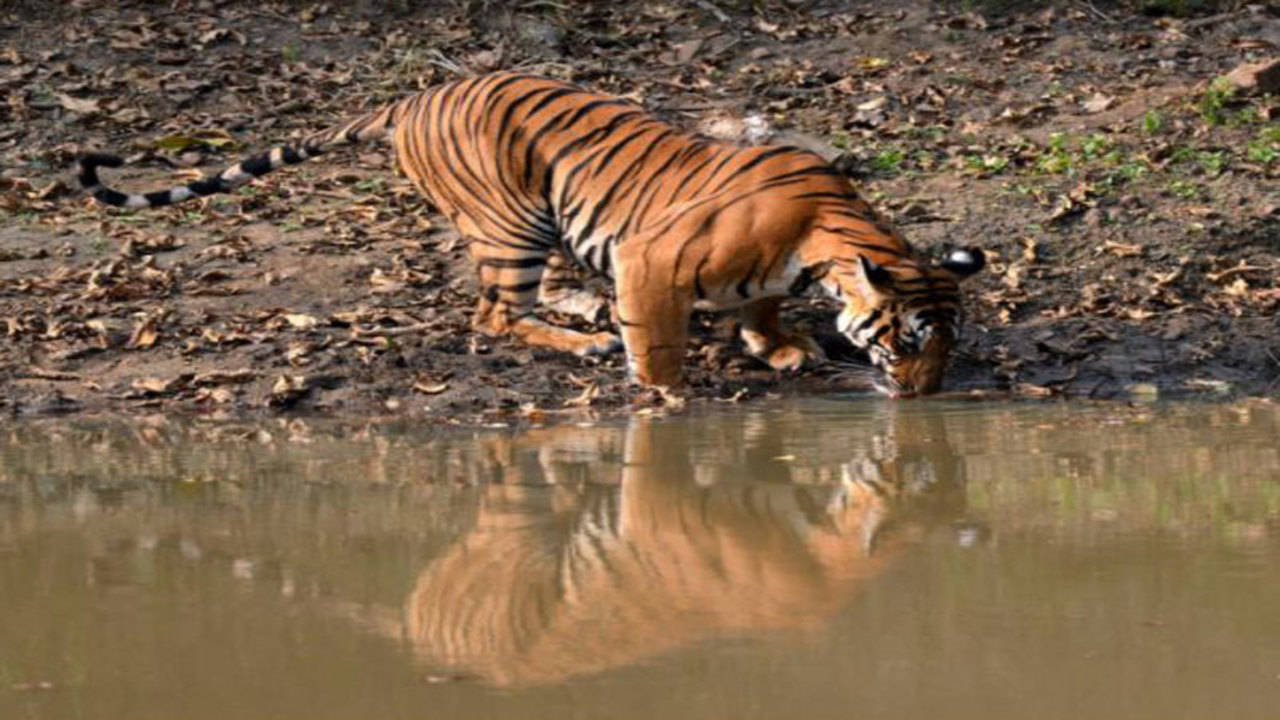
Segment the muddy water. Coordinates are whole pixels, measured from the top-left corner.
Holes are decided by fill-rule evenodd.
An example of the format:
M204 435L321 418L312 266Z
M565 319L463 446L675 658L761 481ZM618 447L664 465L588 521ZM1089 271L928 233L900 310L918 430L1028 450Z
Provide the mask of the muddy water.
M287 423L257 427L172 422L9 424L0 438L0 718L746 718L805 717L1270 718L1280 711L1280 411L1268 404L1137 408L1048 405L995 406L849 399L582 426L458 433Z

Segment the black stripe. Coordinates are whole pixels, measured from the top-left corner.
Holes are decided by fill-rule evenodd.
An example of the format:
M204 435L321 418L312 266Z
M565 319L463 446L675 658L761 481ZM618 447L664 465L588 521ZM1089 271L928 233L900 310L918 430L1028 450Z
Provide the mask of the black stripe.
M601 266L599 269L600 274L608 278L612 279L612 250L617 238L613 235L608 235L602 242L603 251L601 259Z
M149 205L154 207L165 206L173 203L173 199L170 189L163 191L158 191L147 193L143 195Z
M837 193L825 191L819 191L815 192L810 192L792 196L792 199L830 199L842 201L849 201L857 199L857 195L853 193Z
M673 203L688 183L708 165L715 160L716 155L712 152L698 165L686 173L682 180L675 188L669 196L669 203ZM724 163L733 156L730 152L729 157L725 159Z
M796 152L795 148L784 146L779 146L760 153L755 157L750 160L739 167L734 169L730 175L720 182L711 194L719 193L730 182L771 158L775 157L782 154Z
M736 286L736 291L742 298L746 299L750 297L748 289L748 285L750 281L755 274L761 260L761 256L757 255L747 275L742 278Z
M107 188L101 188L94 192L95 199L105 204L119 207L125 205L128 200L129 195Z
M228 189L225 183L220 176L212 176L188 183L187 188L196 195L203 196L224 192Z
M539 127L525 142L525 167L523 183L526 188L532 183L534 166L533 162L537 147L544 136L556 130L561 128L565 119L573 109L569 107L562 110ZM526 119L533 117L531 113Z
M825 276L831 266L827 263L819 263L812 266L807 266L803 268L788 289L788 294L795 296L800 295L818 280Z
M558 205L562 208L571 200L574 192L573 181L584 169L609 149L605 144L609 137L634 118L643 114L637 112L621 113L613 117L608 123L573 141L567 145L553 158L549 173L556 168L562 158L568 157L569 153L578 151L582 147L596 146L588 152L586 157L575 164L569 171L563 182Z
M675 131L668 129L652 140L642 154L629 165L597 200L589 217L581 232L582 239L590 237L594 232L602 213L607 210L611 210L614 196L620 186L640 169L660 142ZM614 154L625 144L649 131L647 126L619 142L609 153ZM607 162L607 158L602 158L602 163Z
M524 294L532 291L536 291L540 284L540 279L519 283L507 284L496 283L491 286L499 289L500 291L515 294Z
M877 321L883 312L878 308L873 310L857 327L852 330L853 333L860 333L864 331Z
M647 213L648 208L660 189L659 180L667 175L669 168L682 156L688 157L694 153L694 145L690 145L672 152L662 164L651 173L649 177L635 193L635 200L620 231L625 236L629 231L633 223L638 219L642 219ZM646 199L646 194L653 187L653 191Z
M879 252L897 257L907 257L907 252L905 251L872 243L867 243L850 240L845 240L841 242L848 246L871 251Z
M501 269L525 269L539 267L544 267L547 263L547 259L545 255L540 255L521 258L506 258L490 257L482 258L477 261L477 266Z
M241 170L255 177L259 177L271 171L272 167L269 153L264 153L241 162L239 166Z

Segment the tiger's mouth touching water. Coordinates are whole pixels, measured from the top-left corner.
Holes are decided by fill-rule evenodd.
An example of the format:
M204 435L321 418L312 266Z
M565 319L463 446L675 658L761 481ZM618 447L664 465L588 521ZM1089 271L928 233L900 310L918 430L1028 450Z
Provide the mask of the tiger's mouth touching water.
M878 373L873 380L873 387L892 398L908 398L937 392L960 334L962 315L959 282L981 270L985 263L985 255L979 248L951 248L938 263L917 262L880 265L860 256L856 270L846 272L843 278L836 271L825 285L830 294L845 300L846 305L836 320L837 330L856 347L866 352Z

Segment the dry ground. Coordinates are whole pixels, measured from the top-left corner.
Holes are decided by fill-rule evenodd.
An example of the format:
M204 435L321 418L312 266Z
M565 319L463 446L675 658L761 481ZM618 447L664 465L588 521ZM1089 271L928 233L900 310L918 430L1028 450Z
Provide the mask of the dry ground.
M104 209L76 191L71 172L76 152L97 148L129 155L130 166L109 176L129 189L154 189L461 73L520 66L631 97L679 124L733 133L750 114L787 139L838 152L865 190L920 245L977 244L994 260L969 292L970 327L948 386L975 396L1276 395L1280 390L1280 140L1277 97L1220 79L1240 64L1280 56L1280 8L1234 4L1178 17L1086 0L1030 10L922 2L463 2L322 4L179 2L24 4L0 12L0 82L9 102L0 107L0 321L0 407L14 413L163 408L222 414L284 408L410 414L447 422L542 416L573 408L618 408L638 398L625 382L621 358L581 359L473 335L466 324L475 291L463 246L394 172L384 147L318 161L201 203L137 214ZM834 392L865 387L865 374L835 365L784 378L742 355L729 318L703 316L688 352L694 398L745 400L765 393ZM859 360L831 331L831 305L798 301L789 313L846 363Z

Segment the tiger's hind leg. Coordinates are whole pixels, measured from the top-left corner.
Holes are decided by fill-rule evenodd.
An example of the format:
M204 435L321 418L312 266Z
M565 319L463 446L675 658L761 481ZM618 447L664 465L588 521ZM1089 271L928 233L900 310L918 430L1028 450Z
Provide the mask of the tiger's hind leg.
M538 294L538 303L543 306L556 312L579 317L589 322L597 322L605 318L609 308L608 298L585 287L581 271L570 260L560 253L552 253L547 259Z
M797 370L806 364L815 364L825 361L825 354L813 339L805 335L785 332L782 328L779 313L784 297L771 297L754 301L742 307L739 313L742 322L741 335L749 353L763 360L776 370L785 371Z
M479 300L471 321L473 329L491 336L512 335L531 345L546 347L582 356L614 352L622 345L618 336L608 332L584 333L554 326L534 316L533 312L548 256L545 250L540 254L528 250L521 254L495 252L492 245L474 240L471 245L479 276Z

